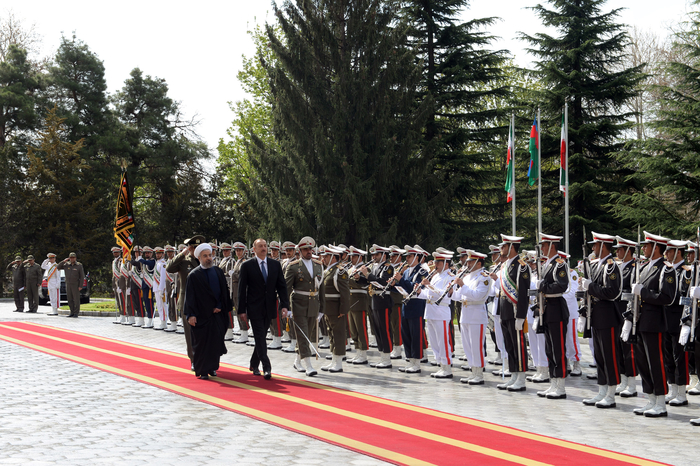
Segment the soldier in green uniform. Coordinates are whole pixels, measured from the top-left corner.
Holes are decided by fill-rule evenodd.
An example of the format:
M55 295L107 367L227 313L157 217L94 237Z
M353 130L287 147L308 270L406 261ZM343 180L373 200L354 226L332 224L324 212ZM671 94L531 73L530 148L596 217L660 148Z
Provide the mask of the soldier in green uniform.
M403 295L399 293L395 285L390 287L389 293L392 299L393 304L391 316L391 335L393 346L390 356L391 359L401 359L402 355L402 347L403 343L401 333L401 322ZM390 262L395 269L395 273L403 273L402 255L405 254L405 250L395 245L389 246L390 252Z
M22 262L21 256L16 256L15 260L8 265L7 270L12 270L13 280L13 295L16 307L15 312L24 312L25 277L25 269Z
M231 253L232 251L232 246L228 243L224 242L220 244L220 250L223 256L217 266L222 269L226 278L227 284L232 295L235 293L232 289L231 275L236 262ZM234 326L233 317L233 313L228 313L228 327L224 337L224 341L233 341L233 330ZM237 295L237 290L235 290L235 291Z
M350 305L350 289L347 271L339 267L340 255L343 251L332 246L327 246L321 257L325 268L322 285L324 300L324 317L329 331L331 355L331 362L327 365L322 367L322 370L334 373L343 371L342 362L345 357L347 336L346 327L346 320Z
M188 357L192 363L193 360L193 354L190 327L184 315L185 294L187 278L190 271L199 266L199 262L194 255L194 249L205 241L204 236L198 235L188 239L184 243L186 248L181 252L167 262L166 269L166 273L178 273L178 295L177 300L178 314L182 319L187 348Z
M348 361L356 365L368 364L367 353L369 347L367 321L368 312L370 308L369 296L368 291L369 284L364 276L358 270L362 266L366 252L350 245L349 251L350 260L353 266L349 272L349 284L351 296L349 315L349 332L353 340L357 353L356 357Z
M316 351L311 348L311 341L316 341L317 335L317 320L319 313L323 313L325 301L321 288L323 269L322 264L316 260L312 259L312 250L316 242L310 237L303 237L297 246L301 255L300 259L289 262L285 272L285 279L290 298L293 320L297 337L298 352L294 365L295 369L301 372L305 372L308 377L318 374L312 365L312 355Z
M271 320L269 328L272 336L272 342L268 345L268 349L275 350L282 350L283 322L282 312L277 312L277 316ZM281 244L277 241L271 241L269 244L269 250L270 254L269 258L277 261L281 261L280 254ZM279 299L277 305L279 309Z
M172 333L177 331L177 321L178 320L177 313L177 301L176 297L177 285L177 275L173 273L168 273L166 269L165 276L166 284L166 294L169 324L165 331L165 332ZM166 245L164 249L166 254L166 268L168 261L172 260L175 256L176 248L170 245Z
M247 251L247 247L242 242L234 242L233 247L237 257L237 261L234 266L231 275L231 290L234 309L233 313L236 314L240 330L240 335L238 339L233 340L234 343L243 344L249 343L248 342L249 323L237 316L238 302L238 287L239 283L240 269L245 260L245 255Z
M68 258L64 259L58 266L57 269L65 271L65 279L67 298L69 306L70 312L67 317L77 318L80 310L80 289L82 286L85 276L82 264L77 261L77 257L75 253L71 252Z
M296 335L291 315L291 314L283 318L283 335L280 343L289 343L289 345L281 350L284 352L288 352L292 353L296 351ZM286 271L287 265L294 260L296 260L295 253L296 245L289 241L283 243L282 248L285 253L285 257L282 261L281 266L282 264L283 275Z
M36 264L33 255L29 255L25 263L25 285L28 301L28 313L37 313L39 302L39 287L41 284L43 276L43 272L40 265Z

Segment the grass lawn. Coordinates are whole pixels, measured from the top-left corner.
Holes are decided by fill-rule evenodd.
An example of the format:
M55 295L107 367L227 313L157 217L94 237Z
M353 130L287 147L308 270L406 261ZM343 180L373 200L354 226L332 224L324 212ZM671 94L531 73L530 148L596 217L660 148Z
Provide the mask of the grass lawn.
M115 312L116 308L114 301L110 301L106 302L97 302L85 304L81 304L80 308L82 312L83 311L109 312ZM69 310L68 304L60 307L61 310Z

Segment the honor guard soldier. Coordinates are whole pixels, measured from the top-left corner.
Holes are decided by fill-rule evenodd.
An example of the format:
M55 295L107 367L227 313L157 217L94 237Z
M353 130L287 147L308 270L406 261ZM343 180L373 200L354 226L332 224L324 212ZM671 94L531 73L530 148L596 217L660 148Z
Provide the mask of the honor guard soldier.
M672 303L676 296L677 287L675 270L671 264L664 263L663 256L669 239L645 232L645 239L642 243L644 254L650 261L640 270L639 282L632 285L632 294L639 298L637 334L642 338L638 338L635 349L637 367L642 379L642 386L644 393L648 394L649 401L644 407L635 409L633 413L650 417L667 417L665 397L668 391L663 353L663 334L666 330L666 321L664 315L664 306ZM621 337L623 341L627 341L632 330L633 312L626 313Z
M405 303L402 307L401 323L402 339L404 343L404 348L408 362L407 366L399 367L399 371L411 374L421 372L420 362L423 357L424 323L426 300L418 298L418 293L414 292L417 286L421 284L422 280L429 276L430 270L429 265L423 265L423 259L429 254L418 245L413 246L405 245L407 269L398 277L398 272L394 275L398 278L397 285L403 290L405 295L404 299Z
M199 266L199 262L194 255L194 251L200 244L204 243L204 236L198 235L185 240L186 248L181 252L167 262L166 269L168 273L178 273L178 293L177 300L178 314L182 319L187 348L188 357L193 363L193 353L190 329L187 319L183 318L187 277L191 270Z
M472 385L484 385L483 371L485 366L484 355L485 333L488 321L486 303L491 286L491 280L489 275L484 269L483 265L487 255L466 249L466 261L463 265L464 273L460 272L462 278L456 277L452 296L452 300L461 306L460 317L460 329L463 346L468 363L471 367L472 376L460 379L460 382Z
M545 383L550 382L548 362L545 349L546 345L544 333L537 333L534 326L534 309L537 303L537 299L532 295L530 298L530 307L528 311L527 319L528 331L527 329L529 347L533 362L536 368L536 373L531 376L527 376L526 380L535 383ZM537 255L535 250L530 251L524 251L527 256L527 261L531 271L530 290L536 290L537 276Z
M111 265L112 271L112 286L115 297L115 300L117 308L117 313L116 320L112 323L119 324L124 324L128 319L125 307L125 297L126 281L122 274L122 248L115 246L110 249L113 255L113 260Z
M153 328L154 304L154 296L153 292L154 286L154 277L156 265L156 261L152 257L153 253L153 249L147 245L142 248L143 255L133 263L139 271L142 281L141 289L144 314L144 322L141 328Z
M322 370L334 373L343 371L342 361L345 357L347 336L346 327L347 316L350 306L350 290L347 270L339 268L339 261L342 250L331 246L327 246L322 256L324 267L322 286L324 299L324 319L327 325L330 337L331 361L328 365L321 367Z
M537 327L543 320L545 339L545 349L549 365L550 387L546 390L536 393L540 396L550 399L566 399L565 382L567 367L565 345L569 319L568 306L563 296L569 286L569 271L566 261L558 255L557 246L562 237L540 233L539 243L543 254L547 259L543 269L542 277L538 277L536 288L538 293L543 295L542 309L538 309L534 322ZM539 319L540 312L544 318Z
M389 248L373 245L376 259L371 271L364 265L360 270L371 285L369 291L372 301L372 317L374 321L375 335L377 345L381 358L379 363L369 365L378 369L390 369L392 366L390 353L393 350L390 325L393 306L393 300L386 286L394 274L394 267L389 260Z
M490 278L492 279L492 287L489 295L487 307L489 310L492 323L491 335L496 347L496 357L487 361L490 364L501 366L503 362L502 355L505 350L503 335L498 308L498 297L500 290L500 284L498 276L503 263L500 252L500 246L493 245L489 245L489 249L491 257L492 264L489 269Z
M454 324L455 320L460 323L462 305L457 301L450 301L451 317L449 325L450 331L450 340L454 349L455 333L455 326ZM459 273L467 262L469 250L461 247L457 247L456 251L458 255L458 262L451 267L452 273ZM467 361L467 356L465 354L457 358L462 361ZM462 365L462 370L471 370L468 364Z
M39 290L43 277L43 272L40 266L35 263L34 255L29 255L24 264L25 270L25 285L28 301L28 313L37 313L39 302Z
M579 280L578 273L575 269L569 268L569 286L567 290L563 295L564 300L566 301L569 314L566 343L566 356L569 363L571 363L570 369L568 369L569 375L577 377L582 375L582 371L580 365L580 357L581 353L578 339L577 324L579 316L578 307L578 302L576 298L576 293L579 287ZM570 255L563 251L558 252L560 257L569 263Z
M165 248L165 293L167 301L166 307L168 311L168 316L169 322L165 332L172 333L177 331L177 282L178 278L176 274L167 272L167 265L175 256L176 252L176 248L170 245L166 245Z
M270 321L270 330L272 337L272 342L268 345L268 349L273 350L278 350L282 349L282 341L281 343L283 332L283 319L281 312L277 312L277 316ZM277 241L271 241L270 244L269 249L271 256L270 258L277 261L280 261L280 250L281 244ZM279 308L279 299L277 304Z
M390 357L392 359L402 359L402 341L401 322L403 295L397 290L395 285L390 286L390 293L393 303L391 317L391 335L393 347ZM395 245L389 246L390 254L390 261L394 269L395 273L403 274L406 263L402 261L402 256L406 251ZM396 280L392 281L395 284Z
M291 314L286 317L282 317L282 321L284 322L283 329L283 335L281 339L281 343L289 343L289 345L281 350L284 352L293 353L296 351L296 336ZM285 241L282 246L285 256L281 263L283 272L284 274L288 265L291 261L296 260L295 254L296 246L292 241Z
M56 255L53 253L48 253L46 258L41 265L42 269L46 271L48 294L52 310L47 315L55 316L58 315L58 309L60 302L60 274L58 271L57 264L55 259Z
M24 312L25 277L25 270L24 265L20 256L16 256L15 260L8 265L7 270L12 270L13 280L13 295L16 308L15 312Z
M166 276L167 272L165 270L166 262L164 258L164 248L159 246L159 247L154 248L155 257L154 286L153 290L155 298L156 306L158 310L159 320L153 323L154 330L165 330L167 326L168 312L168 300L166 294Z
M301 258L288 263L285 273L285 277L287 289L290 294L290 300L297 339L298 351L293 367L300 372L305 372L307 376L313 376L317 374L312 364L312 355L317 353L311 342L317 338L317 322L319 314L324 312L324 297L322 293L323 267L320 262L312 258L312 250L316 244L313 238L307 236L301 239L297 246L301 254Z
M237 290L232 290L231 275L236 262L232 254L232 246L228 243L224 242L220 244L220 249L222 256L217 266L223 270L227 283L228 287L231 293L237 294ZM224 341L233 341L233 327L234 329L233 313L229 313L228 327L224 337Z
M129 267L129 274L131 286L131 292L130 299L133 307L135 320L134 318L133 327L142 327L144 324L144 315L143 296L142 292L143 280L138 265L134 265L134 261L138 262L141 257L141 248L138 246L134 246L132 250L133 254L133 259L128 263Z
M498 302L498 310L504 342L504 346L507 353L508 366L511 376L507 383L498 384L497 389L515 391L524 391L526 387L527 353L524 331L524 325L527 315L529 303L528 291L530 286L530 270L525 261L521 259L518 255L522 237L510 236L501 234L500 256L503 263L497 275L499 281Z
M242 242L235 242L233 245L237 260L231 272L231 288L234 311L239 325L240 333L239 338L232 341L238 344L248 344L249 323L237 316L238 302L238 289L240 273L240 269L245 260L245 255L247 251L247 247Z
M684 306L680 301L680 297L686 297L691 284L692 276L692 267L685 264L684 258L687 241L678 241L672 240L667 243L665 254L666 261L675 269L677 289L675 298L670 305L665 306L666 332L664 336L664 351L665 371L670 387L669 393L665 396L665 402L671 406L684 406L688 405L686 394L687 386L690 382L689 354L685 350L685 345L680 343L681 321Z
M453 378L451 367L452 361L452 350L449 343L449 332L448 321L452 318L449 305L453 276L449 266L453 256L453 252L440 248L433 253L435 269L435 274L429 281L427 277L422 280L423 288L418 297L426 300L425 318L427 322L428 340L433 351L436 363L440 365L440 369L430 375L437 379Z
M75 253L71 252L68 258L65 259L57 266L59 270L64 270L67 296L70 312L67 317L72 317L77 318L80 310L80 289L84 281L85 275L82 264L77 261L77 257Z
M621 339L620 340L622 358L621 375L621 381L616 390L616 394L626 398L637 396L636 381L637 371L635 353L635 346ZM632 281L635 276L635 269L637 265L637 261L634 257L634 253L637 243L633 241L616 236L617 243L615 247L622 280L621 284L622 294L631 292ZM627 301L622 300L622 295L615 301L618 312L622 317L625 312L627 307Z
M618 337L622 324L622 317L619 313L615 301L620 297L622 288L622 279L618 265L613 258L611 252L615 237L608 235L593 232L592 250L597 259L591 266L591 274L590 279L583 278L581 284L583 291L589 294L591 308L587 310L586 318L581 317L578 330L583 332L587 324L585 319L590 319L591 338L594 342L594 356L597 368L597 382L599 386L599 391L597 395L591 398L582 400L584 405L602 408L612 408L616 406L615 397L616 388L621 382L620 372L621 360L621 348Z
M694 364L687 390L687 394L695 396L700 394L700 385L697 372L700 367L700 344L698 340L698 328L697 324L700 320L696 318L695 336L691 345L685 349L691 349L690 361ZM698 265L696 254L698 247L696 243L689 241L686 252L686 263L692 266L692 271L693 281L690 283L696 282L700 286L700 280L697 279ZM688 327L686 330L688 341L690 338L690 327L692 324L692 306L689 302L682 318L682 325ZM694 299L693 295L689 289L688 298ZM687 344L687 341L682 344Z
M356 356L348 361L353 364L360 365L368 364L367 353L369 347L367 323L367 317L370 304L368 290L369 284L366 279L358 270L364 265L364 257L367 252L352 246L348 250L348 256L352 266L349 271L350 304L349 315L349 332L354 343L356 351Z

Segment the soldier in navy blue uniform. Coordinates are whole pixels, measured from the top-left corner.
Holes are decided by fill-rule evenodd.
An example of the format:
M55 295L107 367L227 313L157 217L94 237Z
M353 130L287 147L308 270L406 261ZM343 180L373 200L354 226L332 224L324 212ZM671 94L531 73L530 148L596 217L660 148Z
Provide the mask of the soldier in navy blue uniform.
M662 256L668 242L667 238L644 232L645 237L643 253L650 260L640 272L639 282L632 285L632 293L639 297L639 314L636 332L640 337L636 344L635 350L637 366L642 379L642 386L644 393L648 394L649 401L644 407L635 409L635 414L651 417L667 416L665 396L668 392L663 355L663 334L666 330L666 322L663 308L674 300L676 293L676 276L672 265L664 263ZM622 340L626 342L632 330L633 317L631 312L626 312L622 333Z
M690 381L689 364L690 355L685 350L684 345L679 342L681 327L681 319L684 307L680 302L680 297L687 296L692 276L692 267L684 263L684 255L687 241L668 241L665 257L675 270L676 275L677 291L675 298L670 305L665 306L666 330L664 337L664 360L666 364L666 375L670 389L664 401L671 406L687 406L686 388Z
M498 384L497 388L502 390L519 391L525 390L525 379L528 361L527 350L524 327L529 305L528 291L530 287L530 270L525 261L518 256L519 247L523 237L509 236L501 234L500 254L504 261L499 273L498 313L503 334L504 344L508 357L508 367L512 376L507 383Z
M620 339L622 358L621 377L621 381L615 392L624 398L637 396L636 379L638 372L635 359L635 346ZM638 261L634 256L634 250L638 243L616 236L617 243L615 247L621 273L622 283L622 288L621 293L631 293L631 287ZM621 317L625 312L627 308L627 301L622 300L621 296L615 301L618 312Z
M372 316L376 332L375 335L378 349L381 354L381 359L379 363L371 363L370 366L379 369L390 369L392 366L390 354L393 348L390 325L393 306L393 301L389 291L384 292L384 289L377 289L376 286L370 286L370 293L372 296ZM361 272L370 283L375 282L382 287L385 287L394 274L394 267L388 260L390 249L381 246L373 245L375 252L379 258L376 262L371 271L364 266L361 267Z
M582 288L591 296L591 308L587 317L591 319L591 331L594 344L594 355L597 367L597 382L599 386L599 393L592 398L583 400L584 405L602 408L612 408L616 406L615 399L615 390L620 383L621 349L619 335L622 324L622 317L617 308L615 301L621 294L622 280L619 267L612 257L611 251L615 238L609 235L600 234L593 232L592 249L597 258L592 267L590 279L582 279Z
M426 299L411 298L401 307L401 330L405 352L409 363L404 367L400 367L398 371L409 373L421 373L420 362L423 355L423 349L424 315L426 303ZM406 259L408 267L402 274L395 273L395 279L403 290L410 295L418 284L428 276L427 266L422 266L423 259L428 254L418 244L412 247L406 245L405 249L407 255Z
M156 261L152 259L153 249L148 246L143 246L142 251L144 256L133 262L141 273L142 283L141 291L145 321L142 328L153 328L153 300L154 298L152 288L154 284L154 276Z
M569 318L568 307L563 295L568 290L570 275L566 261L558 255L557 245L563 237L540 233L540 242L543 255L548 258L542 276L538 278L536 287L538 292L544 294L543 305L544 309L538 309L538 313L543 312L545 343L545 351L549 363L550 387L546 390L538 392L538 396L545 397L549 399L566 399L565 382L567 366L565 344ZM537 326L540 320L536 314L533 324Z

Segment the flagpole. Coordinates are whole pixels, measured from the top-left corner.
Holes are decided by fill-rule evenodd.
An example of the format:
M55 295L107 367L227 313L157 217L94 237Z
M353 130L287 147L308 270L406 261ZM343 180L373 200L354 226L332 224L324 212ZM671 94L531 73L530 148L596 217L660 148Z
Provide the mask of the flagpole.
M537 113L537 140L538 162L538 226L538 230L540 233L543 231L542 226L542 193L541 170L541 165L542 161L541 156L541 139L540 135L541 131L540 112L540 109L538 106ZM539 238L535 238L536 243L539 242Z
M564 160L566 169L565 174L565 190L564 194L565 200L565 252L569 255L569 177L568 179L569 169L568 154L569 150L568 131L568 103L565 103L564 112L564 124L565 146L565 156Z
M516 234L516 202L515 191L516 193L515 184L515 162L514 158L515 150L514 120L514 113L512 113L511 118L511 130L510 128L512 139L512 147L511 160L513 165L512 176L512 235L515 236Z

